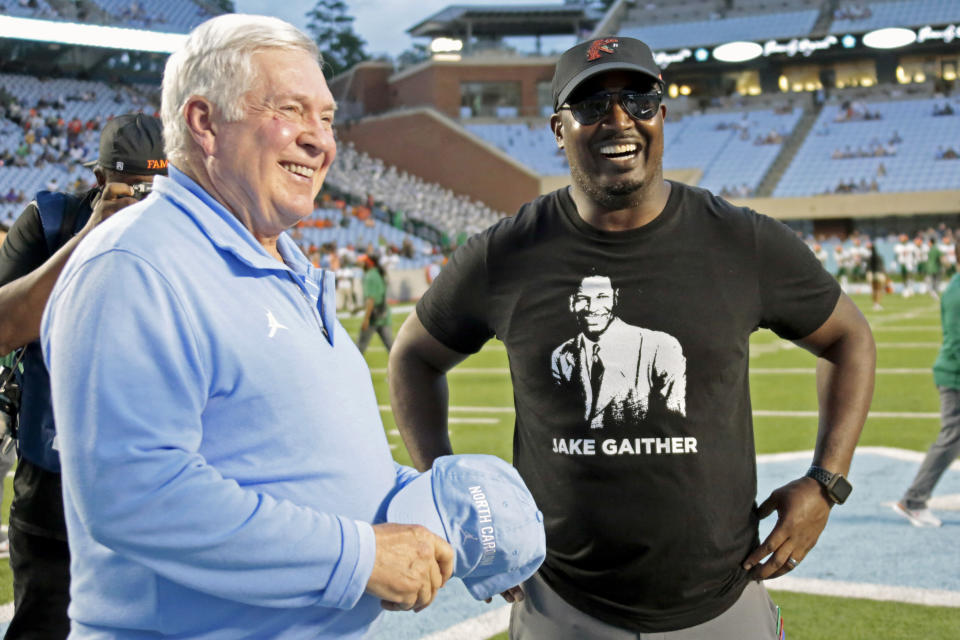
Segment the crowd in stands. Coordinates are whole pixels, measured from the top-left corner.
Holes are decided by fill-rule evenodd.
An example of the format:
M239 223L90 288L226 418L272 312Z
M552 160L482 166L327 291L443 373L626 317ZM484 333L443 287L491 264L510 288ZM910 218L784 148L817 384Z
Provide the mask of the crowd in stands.
M775 188L773 197L792 197L831 193L860 193L872 191L874 181L879 192L893 192L939 190L960 184L960 163L940 161L960 156L960 119L948 116L933 116L934 109L942 111L947 103L956 111L960 100L938 94L928 94L923 97L889 100L881 97L872 102L843 101L824 108ZM833 158L836 162L822 162L825 157ZM847 120L852 110L853 116L858 122ZM868 120L862 116L866 113L875 114Z
M503 213L495 211L484 204L455 193L435 183L429 183L416 176L407 173L355 149L351 142L339 144L337 161L332 165L326 181L334 187L355 196L370 198L396 214L426 222L443 232L453 242L460 244L457 239L481 231L502 217Z
M853 179L840 180L834 188L825 193L850 194L879 192L879 184L875 177L868 180L864 177L857 181Z
M952 106L949 101L945 101L941 104L934 104L932 115L935 116L951 116L955 114L954 108Z
M720 196L726 198L747 198L752 196L754 192L746 183L742 183L740 186L732 185L724 185L721 189L719 193Z
M43 96L28 104L0 85L0 166L41 168L49 164L60 165L70 168L96 157L101 126L110 116L97 115L84 120L77 116L70 117L70 103L96 101L96 92L87 91L72 95ZM119 106L133 104L155 111L145 98L127 88L120 88L114 92L114 102Z
M868 19L873 15L871 8L866 5L857 3L855 4L846 4L839 7L834 11L834 20L848 20L852 21Z
M4 0L0 2L0 13L21 16L27 16L44 19L54 19L60 17L59 11L42 0Z
M844 101L841 105L834 119L834 122L841 123L855 121L866 121L882 119L882 114L878 111L871 111L866 104L860 101Z
M872 157L887 157L896 156L898 152L898 146L903 140L895 130L887 141L882 141L876 136L872 138L868 144L859 146L855 149L850 145L845 145L842 149L838 147L831 153L831 159L869 158Z
M951 146L945 147L941 145L937 149L935 153L935 159L940 160L945 160L956 159L960 158L960 154Z
M122 26L130 28L155 29L162 31L186 32L201 22L214 15L206 5L188 0L165 0L161 2L148 2L144 0L90 0L65 3L66 8L43 0L0 0L0 13L37 19L72 20Z

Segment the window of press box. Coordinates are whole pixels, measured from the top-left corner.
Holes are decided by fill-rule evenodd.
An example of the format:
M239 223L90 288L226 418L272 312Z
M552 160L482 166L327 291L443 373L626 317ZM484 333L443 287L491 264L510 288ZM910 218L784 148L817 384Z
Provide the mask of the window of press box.
M514 118L520 115L521 95L520 82L470 82L460 84L461 94L461 118L479 117Z

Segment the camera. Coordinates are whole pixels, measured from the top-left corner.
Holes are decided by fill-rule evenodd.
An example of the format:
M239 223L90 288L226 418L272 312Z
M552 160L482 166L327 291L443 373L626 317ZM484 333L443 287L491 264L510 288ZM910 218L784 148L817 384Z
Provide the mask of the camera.
M139 200L144 198L151 193L152 189L152 182L140 182L142 183L137 183L132 186L133 193L132 197L133 197Z
M4 366L0 366L0 451L5 453L9 450L17 436L17 423L19 410L20 388L11 368Z

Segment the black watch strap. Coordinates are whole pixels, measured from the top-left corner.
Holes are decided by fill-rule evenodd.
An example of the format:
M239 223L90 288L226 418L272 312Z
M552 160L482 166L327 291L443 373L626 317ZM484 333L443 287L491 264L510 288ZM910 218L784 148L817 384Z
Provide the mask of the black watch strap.
M829 498L836 504L843 504L846 500L852 491L852 486L841 473L835 473L814 465L809 468L805 476L813 478L819 482L824 488Z

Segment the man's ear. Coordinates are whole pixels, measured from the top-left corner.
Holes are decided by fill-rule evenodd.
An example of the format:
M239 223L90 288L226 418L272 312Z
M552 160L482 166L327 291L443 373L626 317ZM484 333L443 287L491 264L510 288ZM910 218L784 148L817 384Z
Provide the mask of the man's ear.
M560 114L554 112L550 119L550 127L554 134L557 144L560 149L564 148L563 136L562 121Z
M194 95L187 100L182 111L188 128L194 141L203 151L206 156L213 155L216 149L216 143L217 125L214 105L205 97Z
M100 166L96 166L93 171L94 172L98 187L103 187L106 183L106 176L104 170Z

